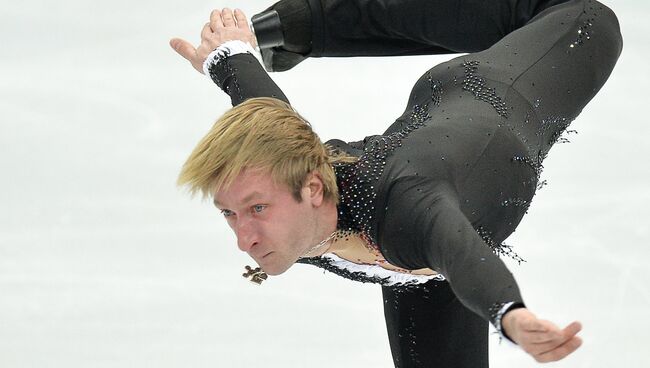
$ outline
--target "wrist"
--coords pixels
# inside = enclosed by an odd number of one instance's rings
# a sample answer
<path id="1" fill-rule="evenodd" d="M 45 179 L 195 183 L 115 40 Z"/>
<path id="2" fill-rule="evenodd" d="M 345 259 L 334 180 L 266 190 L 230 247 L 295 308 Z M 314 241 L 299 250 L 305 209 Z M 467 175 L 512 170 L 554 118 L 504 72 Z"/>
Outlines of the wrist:
<path id="1" fill-rule="evenodd" d="M 530 315 L 532 314 L 523 304 L 520 306 L 514 306 L 505 312 L 503 316 L 501 321 L 502 325 L 502 331 L 503 336 L 516 343 L 516 326 L 519 319 L 525 315 Z"/>
<path id="2" fill-rule="evenodd" d="M 248 42 L 240 40 L 232 40 L 223 43 L 210 53 L 203 63 L 203 71 L 206 76 L 211 77 L 210 68 L 229 57 L 236 54 L 249 53 L 254 54 L 254 50 Z"/>

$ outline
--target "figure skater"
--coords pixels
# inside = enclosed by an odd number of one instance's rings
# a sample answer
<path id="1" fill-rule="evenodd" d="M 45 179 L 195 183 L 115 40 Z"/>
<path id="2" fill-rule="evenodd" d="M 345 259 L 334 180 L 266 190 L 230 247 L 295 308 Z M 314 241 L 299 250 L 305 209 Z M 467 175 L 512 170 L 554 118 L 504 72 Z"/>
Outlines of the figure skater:
<path id="1" fill-rule="evenodd" d="M 512 275 L 498 256 L 518 256 L 502 242 L 514 231 L 529 207 L 538 185 L 541 168 L 548 151 L 607 80 L 622 50 L 622 40 L 617 19 L 609 8 L 594 0 L 483 1 L 477 0 L 283 0 L 253 18 L 253 33 L 243 12 L 226 8 L 213 11 L 201 34 L 201 44 L 196 48 L 185 40 L 172 39 L 171 46 L 228 94 L 234 107 L 223 115 L 193 151 L 183 167 L 178 183 L 211 198 L 237 236 L 238 246 L 261 266 L 246 273 L 260 282 L 268 275 L 279 275 L 297 262 L 315 265 L 354 280 L 382 284 L 385 316 L 395 367 L 488 367 L 488 323 L 540 362 L 561 360 L 581 345 L 578 321 L 563 328 L 539 318 L 526 307 Z M 429 69 L 415 82 L 404 113 L 388 126 L 384 133 L 356 142 L 329 140 L 324 145 L 255 58 L 253 47 L 259 44 L 267 71 L 284 71 L 311 57 L 335 57 L 467 53 Z M 360 108 L 372 108 L 372 101 L 361 96 L 353 103 Z"/>

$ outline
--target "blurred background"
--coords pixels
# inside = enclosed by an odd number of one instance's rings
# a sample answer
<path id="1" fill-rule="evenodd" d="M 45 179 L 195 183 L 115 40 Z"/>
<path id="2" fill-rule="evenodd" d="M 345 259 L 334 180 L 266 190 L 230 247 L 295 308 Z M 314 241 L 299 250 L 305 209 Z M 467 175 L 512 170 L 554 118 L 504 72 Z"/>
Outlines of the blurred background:
<path id="1" fill-rule="evenodd" d="M 235 239 L 216 209 L 207 201 L 191 198 L 175 186 L 176 175 L 191 149 L 230 104 L 229 98 L 168 46 L 168 39 L 179 36 L 198 44 L 200 31 L 213 8 L 240 7 L 250 16 L 272 4 L 266 1 L 116 1 L 108 2 L 65 0 L 57 1 L 3 2 L 0 20 L 0 368 L 91 367 L 393 367 L 383 317 L 380 287 L 350 282 L 302 264 L 258 287 L 241 278 L 244 265 L 253 263 L 236 248 Z M 571 144 L 556 144 L 546 161 L 542 179 L 549 183 L 538 193 L 526 218 L 507 242 L 528 262 L 518 265 L 509 262 L 530 308 L 542 317 L 563 325 L 575 320 L 582 321 L 584 345 L 575 354 L 551 367 L 649 367 L 647 344 L 650 339 L 650 261 L 650 175 L 647 114 L 649 78 L 646 63 L 650 56 L 650 3 L 639 0 L 607 1 L 619 17 L 625 42 L 622 57 L 607 84 L 572 125 Z M 357 140 L 383 131 L 403 110 L 412 84 L 427 69 L 453 55 L 397 58 L 313 59 L 290 71 L 272 76 L 299 111 L 312 122 L 322 139 Z M 496 335 L 491 337 L 491 362 L 494 367 L 538 367 L 523 351 L 499 344 Z M 362 94 L 368 99 L 351 105 Z"/>

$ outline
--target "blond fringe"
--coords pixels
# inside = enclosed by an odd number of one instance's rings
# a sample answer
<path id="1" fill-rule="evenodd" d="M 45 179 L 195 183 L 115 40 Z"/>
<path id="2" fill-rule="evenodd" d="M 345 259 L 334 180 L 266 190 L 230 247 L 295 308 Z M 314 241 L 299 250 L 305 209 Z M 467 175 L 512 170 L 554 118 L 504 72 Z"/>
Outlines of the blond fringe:
<path id="1" fill-rule="evenodd" d="M 210 197 L 217 189 L 226 189 L 245 168 L 259 168 L 269 170 L 275 182 L 287 185 L 296 199 L 300 200 L 300 190 L 308 174 L 316 169 L 322 176 L 324 187 L 324 197 L 338 204 L 338 190 L 332 164 L 356 162 L 356 158 L 333 150 L 321 142 L 319 138 L 313 131 L 310 124 L 289 105 L 282 101 L 272 98 L 252 98 L 229 110 L 217 120 L 208 133 L 202 138 L 188 158 L 182 168 L 177 181 L 178 185 L 187 188 L 192 196 L 200 192 L 204 198 Z"/>

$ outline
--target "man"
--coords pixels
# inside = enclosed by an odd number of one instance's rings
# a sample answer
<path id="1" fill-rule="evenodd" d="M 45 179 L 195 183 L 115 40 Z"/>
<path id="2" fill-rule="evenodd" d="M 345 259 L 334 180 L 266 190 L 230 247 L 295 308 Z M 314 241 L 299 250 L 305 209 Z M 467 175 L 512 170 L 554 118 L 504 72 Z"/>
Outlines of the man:
<path id="1" fill-rule="evenodd" d="M 537 188 L 542 162 L 552 145 L 606 81 L 620 55 L 622 42 L 616 16 L 605 6 L 592 0 L 514 2 L 395 0 L 284 0 L 254 18 L 255 38 L 242 11 L 214 10 L 202 32 L 202 43 L 197 49 L 184 40 L 172 39 L 171 46 L 230 95 L 234 108 L 224 114 L 191 154 L 181 172 L 178 182 L 213 198 L 237 236 L 239 248 L 248 253 L 270 275 L 281 274 L 296 262 L 313 264 L 354 280 L 382 284 L 390 345 L 396 366 L 488 367 L 487 322 L 542 363 L 562 359 L 581 345 L 577 321 L 562 329 L 537 317 L 525 307 L 515 280 L 496 254 L 512 254 L 502 243 L 521 221 Z M 332 139 L 324 146 L 251 54 L 258 41 L 268 70 L 288 70 L 307 57 L 375 55 L 399 55 L 472 52 L 429 69 L 414 85 L 406 111 L 381 135 L 350 143 Z"/>

